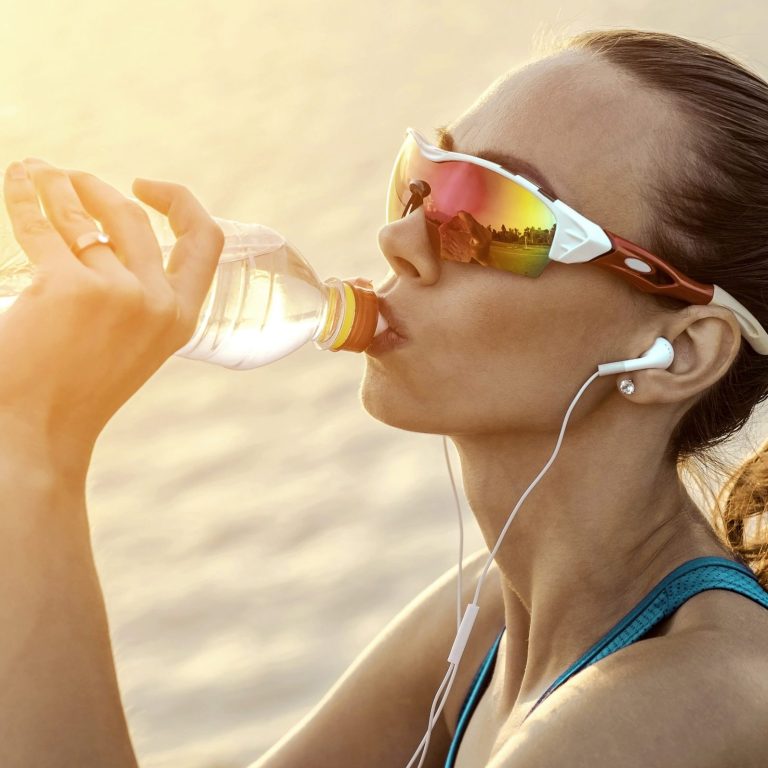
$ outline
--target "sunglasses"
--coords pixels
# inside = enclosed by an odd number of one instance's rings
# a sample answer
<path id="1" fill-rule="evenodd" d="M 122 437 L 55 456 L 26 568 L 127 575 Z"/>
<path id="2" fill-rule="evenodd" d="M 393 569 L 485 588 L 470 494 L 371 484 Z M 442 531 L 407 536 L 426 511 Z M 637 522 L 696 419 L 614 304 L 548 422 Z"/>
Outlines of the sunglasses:
<path id="1" fill-rule="evenodd" d="M 697 282 L 641 247 L 599 226 L 558 199 L 552 197 L 532 182 L 494 162 L 462 153 L 444 150 L 430 144 L 414 129 L 408 128 L 390 177 L 387 199 L 387 224 L 396 221 L 421 206 L 429 230 L 430 238 L 441 259 L 482 265 L 534 278 L 552 261 L 568 264 L 588 262 L 609 270 L 642 291 L 678 299 L 690 304 L 710 304 L 727 308 L 735 314 L 743 336 L 756 352 L 768 355 L 768 333 L 744 306 L 719 286 Z"/>

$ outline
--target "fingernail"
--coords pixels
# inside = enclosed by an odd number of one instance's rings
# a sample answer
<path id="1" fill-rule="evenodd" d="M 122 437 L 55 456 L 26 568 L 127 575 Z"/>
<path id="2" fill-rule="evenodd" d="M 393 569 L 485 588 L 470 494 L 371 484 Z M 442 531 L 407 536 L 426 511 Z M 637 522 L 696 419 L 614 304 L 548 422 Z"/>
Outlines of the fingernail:
<path id="1" fill-rule="evenodd" d="M 14 162 L 8 167 L 7 172 L 10 178 L 19 180 L 27 178 L 28 176 L 26 168 L 22 163 L 18 162 Z"/>

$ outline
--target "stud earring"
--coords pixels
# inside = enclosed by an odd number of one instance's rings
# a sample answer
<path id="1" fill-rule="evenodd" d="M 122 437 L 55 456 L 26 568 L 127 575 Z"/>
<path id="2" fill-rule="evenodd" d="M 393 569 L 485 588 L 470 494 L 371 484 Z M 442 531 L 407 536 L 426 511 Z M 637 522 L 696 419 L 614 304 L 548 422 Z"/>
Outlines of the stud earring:
<path id="1" fill-rule="evenodd" d="M 618 388 L 621 393 L 627 395 L 632 395 L 635 391 L 635 384 L 631 378 L 623 378 L 618 384 Z"/>

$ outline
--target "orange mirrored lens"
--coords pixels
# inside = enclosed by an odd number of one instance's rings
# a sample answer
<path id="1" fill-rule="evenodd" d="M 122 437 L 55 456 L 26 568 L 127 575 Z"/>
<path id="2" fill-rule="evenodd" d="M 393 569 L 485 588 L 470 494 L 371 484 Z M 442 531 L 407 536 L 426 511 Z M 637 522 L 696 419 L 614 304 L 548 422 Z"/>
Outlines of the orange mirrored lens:
<path id="1" fill-rule="evenodd" d="M 388 190 L 387 221 L 392 222 L 402 217 L 412 195 L 409 185 L 414 179 L 426 182 L 431 189 L 422 204 L 427 225 L 434 228 L 432 242 L 440 242 L 440 257 L 449 260 L 479 263 L 530 277 L 537 277 L 546 265 L 555 230 L 555 216 L 546 205 L 527 189 L 491 170 L 465 161 L 434 162 L 423 157 L 414 139 L 409 135 L 404 142 L 394 166 Z"/>

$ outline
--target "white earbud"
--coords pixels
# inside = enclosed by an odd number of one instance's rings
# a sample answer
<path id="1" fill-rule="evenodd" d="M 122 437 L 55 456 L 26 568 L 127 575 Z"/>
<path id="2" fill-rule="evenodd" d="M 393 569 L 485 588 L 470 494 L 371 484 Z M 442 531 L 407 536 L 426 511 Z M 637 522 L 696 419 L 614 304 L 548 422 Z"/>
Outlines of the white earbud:
<path id="1" fill-rule="evenodd" d="M 662 337 L 658 337 L 652 346 L 638 358 L 630 359 L 598 365 L 598 374 L 602 376 L 639 370 L 655 368 L 667 369 L 672 363 L 674 358 L 674 350 L 670 342 Z"/>

